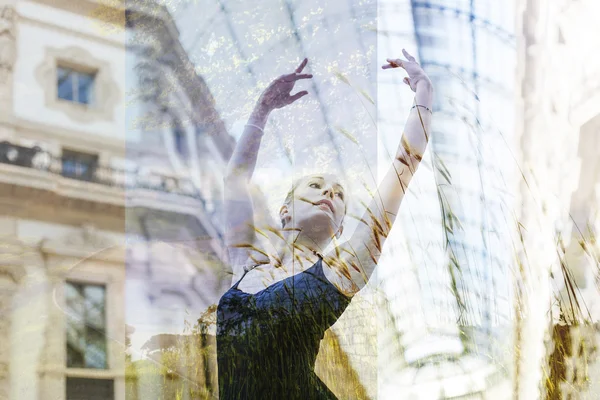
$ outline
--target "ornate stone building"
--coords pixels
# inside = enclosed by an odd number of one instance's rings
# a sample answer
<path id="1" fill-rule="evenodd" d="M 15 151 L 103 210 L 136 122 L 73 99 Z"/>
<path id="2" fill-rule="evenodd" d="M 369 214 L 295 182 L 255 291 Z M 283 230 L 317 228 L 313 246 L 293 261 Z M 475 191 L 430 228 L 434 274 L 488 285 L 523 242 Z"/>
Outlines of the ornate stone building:
<path id="1" fill-rule="evenodd" d="M 151 2 L 18 0 L 0 1 L 0 399 L 125 399 L 125 350 L 129 342 L 131 357 L 152 334 L 184 322 L 180 311 L 200 312 L 216 301 L 222 287 L 230 282 L 222 267 L 223 252 L 220 227 L 220 174 L 234 144 L 213 108 L 210 93 L 178 43 L 178 32 L 167 11 Z"/>
<path id="2" fill-rule="evenodd" d="M 525 399 L 544 398 L 598 398 L 599 367 L 594 354 L 599 342 L 596 328 L 599 316 L 598 249 L 595 238 L 598 233 L 599 184 L 600 84 L 600 58 L 595 50 L 600 45 L 597 33 L 600 11 L 598 3 L 590 0 L 578 1 L 565 0 L 561 1 L 535 0 L 521 3 L 517 14 L 519 63 L 518 90 L 522 103 L 517 108 L 519 114 L 517 154 L 524 175 L 520 185 L 519 220 L 523 226 L 523 249 L 518 277 L 517 310 L 526 311 L 517 313 L 516 366 L 514 385 L 514 398 Z"/>

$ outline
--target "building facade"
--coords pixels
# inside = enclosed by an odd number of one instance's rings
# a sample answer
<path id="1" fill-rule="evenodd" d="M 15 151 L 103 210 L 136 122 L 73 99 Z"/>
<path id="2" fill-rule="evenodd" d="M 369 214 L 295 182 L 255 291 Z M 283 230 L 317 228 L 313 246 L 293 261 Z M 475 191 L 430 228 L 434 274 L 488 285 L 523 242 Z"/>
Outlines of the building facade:
<path id="1" fill-rule="evenodd" d="M 0 10 L 0 399 L 143 399 L 161 396 L 160 382 L 142 378 L 142 372 L 128 367 L 145 358 L 148 344 L 182 332 L 184 321 L 192 321 L 214 304 L 231 281 L 225 265 L 221 219 L 221 174 L 234 145 L 205 82 L 179 42 L 179 31 L 166 9 L 151 2 L 112 3 L 96 1 L 2 0 Z M 462 233 L 448 236 L 452 251 L 437 282 L 416 267 L 402 284 L 427 290 L 400 293 L 414 301 L 394 310 L 391 297 L 377 317 L 371 298 L 361 298 L 328 335 L 316 371 L 343 398 L 396 398 L 399 390 L 421 398 L 560 398 L 577 392 L 582 398 L 597 398 L 600 371 L 593 354 L 599 338 L 595 329 L 574 328 L 568 337 L 572 347 L 582 349 L 584 356 L 557 354 L 558 340 L 552 333 L 559 318 L 597 323 L 600 312 L 596 249 L 599 197 L 598 166 L 600 114 L 600 60 L 596 56 L 595 16 L 600 14 L 594 1 L 537 1 L 499 12 L 492 2 L 405 2 L 415 29 L 394 33 L 414 38 L 421 62 L 430 72 L 437 88 L 436 125 L 432 146 L 450 172 L 456 192 L 445 191 L 448 206 L 464 228 Z M 515 221 L 497 221 L 512 204 L 518 211 L 517 219 L 526 229 L 519 256 L 525 268 L 506 271 L 506 231 L 492 232 Z M 524 175 L 511 197 L 509 169 L 498 171 L 498 162 L 511 157 L 499 149 L 512 149 Z M 454 293 L 436 290 L 450 282 L 452 257 L 466 267 Z M 457 326 L 445 322 L 461 319 L 457 296 L 470 307 L 462 337 Z M 571 294 L 560 274 L 563 260 L 578 290 Z M 552 371 L 561 393 L 552 392 L 543 384 L 545 371 Z M 366 23 L 372 14 L 349 6 L 344 13 Z M 405 258 L 400 242 L 386 261 L 390 266 Z M 216 375 L 213 367 L 202 383 L 214 395 Z M 311 8 L 285 11 L 290 24 Z M 565 304 L 572 294 L 586 307 L 574 310 Z M 510 314 L 512 309 L 529 309 L 528 318 Z M 318 56 L 327 42 L 306 47 Z M 358 36 L 356 43 L 369 51 L 369 40 Z M 564 250 L 557 255 L 556 236 L 563 238 Z M 495 362 L 482 362 L 481 355 L 497 355 Z M 299 46 L 295 41 L 281 43 L 282 50 Z M 503 353 L 506 342 L 522 350 Z M 551 370 L 558 357 L 565 370 Z M 420 215 L 423 230 L 431 217 Z M 304 34 L 316 28 L 298 24 Z M 185 371 L 173 379 L 189 379 Z M 337 147 L 340 137 L 327 138 Z M 507 361 L 517 367 L 503 370 Z M 446 179 L 437 172 L 437 184 Z M 411 247 L 411 235 L 402 238 Z M 505 172 L 508 183 L 499 185 Z M 554 306 L 554 321 L 547 311 Z M 364 86 L 374 78 L 366 74 Z"/>
<path id="2" fill-rule="evenodd" d="M 598 45 L 597 29 L 599 12 L 597 3 L 592 1 L 542 1 L 522 3 L 517 11 L 519 52 L 518 91 L 521 102 L 518 106 L 519 120 L 517 127 L 519 155 L 525 177 L 520 186 L 520 219 L 523 225 L 523 246 L 528 252 L 520 254 L 522 265 L 518 278 L 521 283 L 517 306 L 528 311 L 527 317 L 517 319 L 517 346 L 523 350 L 516 360 L 517 369 L 514 390 L 514 398 L 597 398 L 600 390 L 597 359 L 599 302 L 597 242 L 599 201 L 598 194 L 598 115 L 600 111 L 600 89 L 598 83 L 600 60 L 594 50 Z M 547 384 L 548 372 L 552 385 Z"/>
<path id="3" fill-rule="evenodd" d="M 21 0 L 0 3 L 1 72 L 0 151 L 0 300 L 0 399 L 125 399 L 126 351 L 135 360 L 143 343 L 155 333 L 183 324 L 182 310 L 201 313 L 216 300 L 222 287 L 230 282 L 223 268 L 223 248 L 220 222 L 221 171 L 232 149 L 233 140 L 226 132 L 213 107 L 210 94 L 178 43 L 178 32 L 165 9 L 152 2 L 123 2 Z"/>

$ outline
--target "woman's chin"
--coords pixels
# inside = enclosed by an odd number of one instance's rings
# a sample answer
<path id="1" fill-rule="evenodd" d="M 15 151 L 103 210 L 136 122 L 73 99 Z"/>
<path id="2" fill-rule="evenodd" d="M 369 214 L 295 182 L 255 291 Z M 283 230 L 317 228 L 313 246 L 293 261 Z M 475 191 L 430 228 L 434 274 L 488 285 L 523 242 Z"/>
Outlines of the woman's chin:
<path id="1" fill-rule="evenodd" d="M 318 218 L 314 218 L 308 219 L 303 220 L 300 224 L 302 230 L 310 235 L 316 235 L 320 236 L 327 235 L 331 236 L 334 230 L 332 224 L 331 218 L 323 218 L 323 215 Z"/>

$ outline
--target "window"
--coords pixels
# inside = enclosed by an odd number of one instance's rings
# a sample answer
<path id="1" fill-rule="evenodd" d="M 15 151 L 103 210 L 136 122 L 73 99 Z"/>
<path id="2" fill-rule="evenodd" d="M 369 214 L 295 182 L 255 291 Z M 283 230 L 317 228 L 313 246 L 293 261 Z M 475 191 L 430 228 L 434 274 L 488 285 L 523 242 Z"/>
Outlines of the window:
<path id="1" fill-rule="evenodd" d="M 428 27 L 432 25 L 432 13 L 434 12 L 429 9 L 418 7 L 414 9 L 414 13 L 415 25 L 420 28 L 424 27 Z"/>
<path id="2" fill-rule="evenodd" d="M 177 124 L 173 129 L 174 140 L 176 149 L 178 153 L 184 160 L 188 158 L 188 149 L 186 139 L 186 133 L 181 126 Z"/>
<path id="3" fill-rule="evenodd" d="M 98 155 L 85 153 L 64 149 L 62 150 L 62 175 L 70 178 L 88 181 L 93 181 L 95 177 L 95 174 L 98 163 Z"/>
<path id="4" fill-rule="evenodd" d="M 113 121 L 115 117 L 115 112 L 122 103 L 123 88 L 116 82 L 117 74 L 113 67 L 113 62 L 105 58 L 97 58 L 84 48 L 80 47 L 46 47 L 45 57 L 35 66 L 35 75 L 44 92 L 45 104 L 49 109 L 64 114 L 70 119 L 79 123 L 86 124 L 97 121 Z"/>
<path id="5" fill-rule="evenodd" d="M 66 384 L 66 400 L 110 400 L 114 399 L 114 384 L 113 380 L 105 379 L 92 379 L 67 377 Z"/>
<path id="6" fill-rule="evenodd" d="M 105 287 L 100 285 L 94 285 L 71 282 L 66 282 L 67 327 L 66 331 L 67 341 L 67 368 L 84 368 L 107 369 L 107 361 L 105 299 Z"/>
<path id="7" fill-rule="evenodd" d="M 91 105 L 93 101 L 93 91 L 96 72 L 85 72 L 59 65 L 56 70 L 57 72 L 57 95 L 59 99 L 87 105 Z"/>
<path id="8" fill-rule="evenodd" d="M 446 38 L 445 38 L 441 36 L 429 34 L 420 34 L 419 37 L 419 41 L 422 46 L 425 46 L 435 48 L 443 48 L 447 46 L 448 44 Z"/>

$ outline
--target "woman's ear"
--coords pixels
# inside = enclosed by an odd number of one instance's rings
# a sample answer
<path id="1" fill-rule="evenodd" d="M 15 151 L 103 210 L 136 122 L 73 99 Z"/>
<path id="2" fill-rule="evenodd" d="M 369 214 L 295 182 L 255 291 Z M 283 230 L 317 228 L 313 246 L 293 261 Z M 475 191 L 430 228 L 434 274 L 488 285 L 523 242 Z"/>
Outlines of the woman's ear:
<path id="1" fill-rule="evenodd" d="M 280 210 L 279 215 L 280 219 L 282 223 L 282 228 L 283 228 L 290 222 L 291 218 L 290 213 L 289 215 L 289 210 L 287 205 L 283 205 Z"/>

